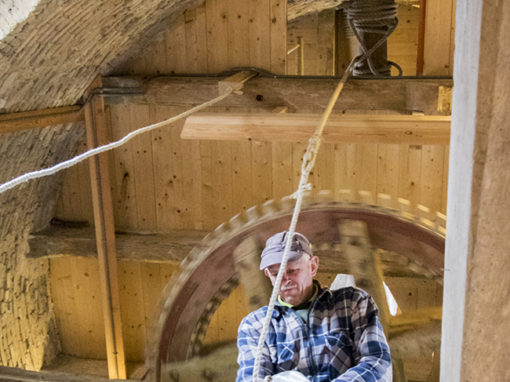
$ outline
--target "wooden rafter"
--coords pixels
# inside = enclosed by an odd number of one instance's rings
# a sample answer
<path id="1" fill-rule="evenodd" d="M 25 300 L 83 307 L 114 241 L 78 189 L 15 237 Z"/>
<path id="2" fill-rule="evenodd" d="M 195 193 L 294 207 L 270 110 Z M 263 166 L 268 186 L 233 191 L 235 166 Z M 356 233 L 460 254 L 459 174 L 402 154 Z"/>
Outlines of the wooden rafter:
<path id="1" fill-rule="evenodd" d="M 68 123 L 79 122 L 84 121 L 82 106 L 75 106 L 69 106 L 24 112 L 5 114 L 0 114 L 0 133 L 6 133 L 49 126 Z"/>

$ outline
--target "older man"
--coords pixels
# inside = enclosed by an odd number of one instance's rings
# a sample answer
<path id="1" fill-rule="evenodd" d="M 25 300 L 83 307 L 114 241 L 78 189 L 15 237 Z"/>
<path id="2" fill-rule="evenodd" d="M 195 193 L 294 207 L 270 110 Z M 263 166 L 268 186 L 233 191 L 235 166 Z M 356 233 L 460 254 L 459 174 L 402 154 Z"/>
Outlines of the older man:
<path id="1" fill-rule="evenodd" d="M 282 280 L 277 304 L 272 315 L 268 334 L 262 352 L 259 379 L 292 370 L 301 373 L 304 379 L 315 382 L 379 381 L 390 382 L 392 378 L 391 358 L 389 349 L 378 315 L 377 306 L 371 297 L 363 290 L 352 287 L 330 290 L 321 286 L 314 278 L 317 273 L 319 265 L 319 258 L 313 255 L 310 243 L 304 235 L 296 232 L 292 240 L 286 271 Z M 237 341 L 239 353 L 238 358 L 239 367 L 237 375 L 237 382 L 252 382 L 257 345 L 268 307 L 263 307 L 247 315 L 240 324 Z M 260 268 L 274 285 L 279 269 L 288 235 L 287 231 L 276 234 L 268 239 L 261 255 Z"/>

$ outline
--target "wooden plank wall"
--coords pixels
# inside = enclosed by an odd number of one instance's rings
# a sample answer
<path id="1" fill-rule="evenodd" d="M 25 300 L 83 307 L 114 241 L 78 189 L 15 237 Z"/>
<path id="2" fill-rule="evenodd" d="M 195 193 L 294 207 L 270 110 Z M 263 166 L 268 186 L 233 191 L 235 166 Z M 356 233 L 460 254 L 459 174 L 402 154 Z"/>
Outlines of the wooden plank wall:
<path id="1" fill-rule="evenodd" d="M 51 276 L 50 280 L 56 317 L 59 328 L 63 353 L 83 358 L 98 359 L 105 359 L 106 355 L 102 312 L 100 298 L 98 264 L 96 259 L 67 256 L 51 259 Z M 150 329 L 155 316 L 162 289 L 176 270 L 176 265 L 157 263 L 151 263 L 132 261 L 120 261 L 118 269 L 121 310 L 126 358 L 131 361 L 144 361 L 146 344 L 152 340 Z"/>
<path id="2" fill-rule="evenodd" d="M 248 207 L 292 193 L 297 187 L 305 143 L 182 141 L 179 137 L 183 122 L 178 122 L 168 127 L 137 138 L 113 153 L 112 193 L 117 231 L 164 231 L 187 228 L 210 230 Z M 144 52 L 119 69 L 119 73 L 154 75 L 161 73 L 216 73 L 235 66 L 257 66 L 275 73 L 284 73 L 286 66 L 286 24 L 285 3 L 278 0 L 207 0 L 204 5 L 187 12 Z M 439 146 L 380 145 L 374 144 L 324 144 L 321 149 L 311 180 L 315 192 L 322 189 L 346 189 L 385 193 L 429 206 L 433 210 L 444 212 L 446 208 L 447 148 Z M 98 280 L 94 260 L 66 257 L 51 260 L 52 273 L 51 282 L 57 318 L 60 328 L 64 353 L 93 358 L 104 355 L 101 311 L 95 299 Z M 148 323 L 162 287 L 175 269 L 167 264 L 123 262 L 119 264 L 122 315 L 127 360 L 140 361 L 144 359 L 144 347 L 148 337 Z M 118 138 L 135 129 L 179 113 L 183 107 L 156 105 L 138 105 L 126 103 L 109 106 L 108 113 L 112 137 Z M 76 168 L 68 171 L 55 217 L 69 220 L 92 221 L 87 170 Z M 220 308 L 214 317 L 206 339 L 209 344 L 234 338 L 239 320 L 244 315 L 241 291 L 236 290 Z M 309 74 L 324 74 L 331 70 L 330 58 L 319 57 Z M 413 43 L 402 43 L 392 55 L 412 56 Z M 329 52 L 331 40 L 325 37 L 316 37 L 323 44 L 317 51 Z M 417 18 L 409 16 L 409 29 Z M 332 19 L 325 17 L 328 28 Z M 421 304 L 413 300 L 405 304 Z M 317 30 L 317 36 L 326 36 Z"/>

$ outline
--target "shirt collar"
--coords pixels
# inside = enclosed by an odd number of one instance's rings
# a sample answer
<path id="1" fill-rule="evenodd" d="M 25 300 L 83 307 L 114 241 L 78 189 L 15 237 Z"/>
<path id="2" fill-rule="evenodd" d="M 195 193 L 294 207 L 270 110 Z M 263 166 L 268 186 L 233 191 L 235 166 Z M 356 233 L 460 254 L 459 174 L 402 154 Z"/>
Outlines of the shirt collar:
<path id="1" fill-rule="evenodd" d="M 280 296 L 278 294 L 278 301 L 279 305 L 284 306 L 289 308 L 300 309 L 300 307 L 307 308 L 312 301 L 316 299 L 319 294 L 319 292 L 322 292 L 320 285 L 316 280 L 313 280 L 313 284 L 314 290 L 312 295 L 307 301 L 296 306 L 294 306 L 282 300 Z"/>

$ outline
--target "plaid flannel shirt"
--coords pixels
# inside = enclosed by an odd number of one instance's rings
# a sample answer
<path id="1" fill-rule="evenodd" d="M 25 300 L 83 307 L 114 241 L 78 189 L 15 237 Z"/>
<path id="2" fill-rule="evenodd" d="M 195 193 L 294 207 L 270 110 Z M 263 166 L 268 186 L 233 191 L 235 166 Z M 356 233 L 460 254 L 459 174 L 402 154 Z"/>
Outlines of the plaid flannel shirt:
<path id="1" fill-rule="evenodd" d="M 308 325 L 303 321 L 292 308 L 279 305 L 275 306 L 261 359 L 260 378 L 288 370 L 296 370 L 302 373 L 312 382 L 342 382 L 353 381 L 362 382 L 375 381 L 392 382 L 392 372 L 390 352 L 378 315 L 378 311 L 374 301 L 366 292 L 357 288 L 350 287 L 337 290 L 320 289 L 317 298 L 313 301 L 308 314 Z M 237 343 L 238 347 L 238 365 L 237 382 L 252 382 L 252 378 L 258 340 L 267 311 L 267 305 L 251 313 L 243 319 L 239 327 Z"/>

